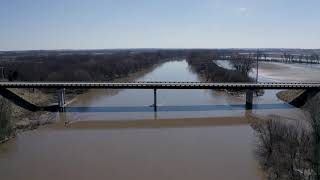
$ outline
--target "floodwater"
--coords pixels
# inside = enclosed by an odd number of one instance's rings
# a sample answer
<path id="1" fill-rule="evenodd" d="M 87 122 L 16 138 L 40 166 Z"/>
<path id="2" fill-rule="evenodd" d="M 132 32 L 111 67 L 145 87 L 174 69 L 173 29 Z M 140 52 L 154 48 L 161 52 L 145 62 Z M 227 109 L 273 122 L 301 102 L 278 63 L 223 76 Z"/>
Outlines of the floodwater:
<path id="1" fill-rule="evenodd" d="M 61 121 L 66 121 L 70 124 L 66 127 L 59 123 L 32 131 L 19 134 L 17 138 L 0 146 L 0 174 L 1 180 L 32 179 L 32 180 L 85 179 L 141 180 L 146 179 L 160 180 L 165 179 L 182 179 L 187 180 L 204 179 L 243 179 L 250 180 L 263 179 L 254 155 L 255 142 L 253 130 L 250 125 L 255 116 L 277 115 L 295 119 L 302 115 L 300 111 L 278 100 L 275 96 L 274 91 L 266 91 L 264 96 L 255 98 L 255 109 L 247 112 L 244 108 L 244 97 L 233 97 L 222 91 L 199 90 L 158 90 L 158 113 L 153 112 L 153 91 L 147 90 L 90 90 L 89 92 L 81 95 L 68 105 L 67 112 L 56 115 Z M 134 79 L 138 81 L 199 81 L 198 76 L 189 69 L 186 61 L 172 61 L 163 64 L 152 71 Z"/>

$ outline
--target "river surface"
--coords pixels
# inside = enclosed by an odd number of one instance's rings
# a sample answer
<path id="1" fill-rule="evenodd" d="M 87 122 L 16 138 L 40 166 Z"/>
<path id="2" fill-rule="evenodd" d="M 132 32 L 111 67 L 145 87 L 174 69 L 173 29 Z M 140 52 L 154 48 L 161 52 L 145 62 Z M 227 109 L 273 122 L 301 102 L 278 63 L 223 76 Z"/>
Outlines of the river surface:
<path id="1" fill-rule="evenodd" d="M 66 113 L 54 114 L 59 121 L 65 121 L 70 124 L 66 127 L 59 123 L 31 131 L 19 134 L 17 138 L 0 146 L 0 174 L 1 180 L 12 180 L 23 179 L 42 180 L 75 179 L 80 180 L 90 179 L 135 180 L 152 179 L 157 180 L 170 179 L 174 180 L 179 179 L 189 180 L 200 179 L 204 180 L 208 179 L 243 179 L 248 180 L 263 179 L 254 155 L 255 141 L 254 132 L 250 125 L 251 117 L 260 116 L 277 115 L 292 119 L 303 117 L 301 111 L 282 102 L 275 97 L 276 91 L 265 91 L 265 95 L 261 97 L 255 97 L 255 109 L 247 112 L 244 105 L 244 97 L 235 97 L 221 91 L 201 90 L 158 90 L 158 113 L 153 112 L 153 91 L 147 90 L 91 90 L 79 96 L 69 104 Z M 199 77 L 190 70 L 186 61 L 173 61 L 162 64 L 153 70 L 135 78 L 135 81 L 200 81 Z"/>

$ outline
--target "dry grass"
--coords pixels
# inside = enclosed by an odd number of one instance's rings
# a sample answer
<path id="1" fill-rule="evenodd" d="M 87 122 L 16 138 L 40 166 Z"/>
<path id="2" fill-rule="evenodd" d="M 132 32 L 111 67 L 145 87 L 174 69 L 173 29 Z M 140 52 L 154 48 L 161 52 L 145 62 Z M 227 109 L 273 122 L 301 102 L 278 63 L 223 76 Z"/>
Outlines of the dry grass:
<path id="1" fill-rule="evenodd" d="M 303 90 L 287 90 L 285 91 L 279 91 L 281 92 L 277 93 L 277 97 L 281 100 L 285 102 L 291 102 L 298 97 L 305 91 Z"/>

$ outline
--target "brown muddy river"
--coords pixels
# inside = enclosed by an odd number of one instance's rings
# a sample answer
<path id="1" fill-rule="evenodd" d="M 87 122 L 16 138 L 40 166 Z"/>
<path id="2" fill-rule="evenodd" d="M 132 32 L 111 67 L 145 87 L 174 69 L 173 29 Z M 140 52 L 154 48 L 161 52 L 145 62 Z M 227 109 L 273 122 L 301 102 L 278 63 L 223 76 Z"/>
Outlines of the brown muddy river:
<path id="1" fill-rule="evenodd" d="M 291 107 L 278 100 L 275 96 L 276 91 L 267 91 L 263 97 L 255 98 L 256 108 L 250 112 L 244 110 L 244 98 L 231 96 L 223 92 L 204 90 L 159 90 L 158 95 L 159 112 L 154 113 L 152 108 L 153 100 L 153 91 L 147 90 L 90 90 L 88 93 L 81 95 L 68 106 L 66 114 L 53 114 L 59 119 L 70 123 L 69 128 L 58 124 L 19 134 L 17 138 L 5 144 L 0 145 L 0 174 L 1 180 L 8 180 L 29 179 L 34 180 L 83 179 L 142 180 L 153 179 L 157 180 L 170 179 L 175 180 L 179 179 L 190 180 L 199 179 L 203 180 L 222 179 L 241 179 L 250 180 L 263 179 L 254 155 L 255 142 L 254 131 L 250 125 L 252 116 L 266 116 L 272 114 L 294 119 L 302 116 L 300 110 Z M 198 76 L 188 69 L 187 61 L 175 61 L 165 63 L 148 73 L 136 78 L 136 81 L 199 81 Z"/>

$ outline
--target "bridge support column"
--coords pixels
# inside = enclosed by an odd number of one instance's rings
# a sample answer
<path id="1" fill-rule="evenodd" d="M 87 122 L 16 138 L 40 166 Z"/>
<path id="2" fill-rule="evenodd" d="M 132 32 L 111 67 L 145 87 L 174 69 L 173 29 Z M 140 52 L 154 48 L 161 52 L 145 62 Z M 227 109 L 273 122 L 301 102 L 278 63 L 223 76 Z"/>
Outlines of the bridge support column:
<path id="1" fill-rule="evenodd" d="M 65 89 L 61 89 L 59 90 L 58 91 L 58 100 L 59 112 L 64 112 L 65 108 Z"/>
<path id="2" fill-rule="evenodd" d="M 154 110 L 156 113 L 157 109 L 157 89 L 154 89 Z"/>
<path id="3" fill-rule="evenodd" d="M 247 90 L 246 93 L 246 108 L 247 110 L 251 110 L 253 107 L 253 95 L 254 91 L 251 89 L 249 90 Z"/>

